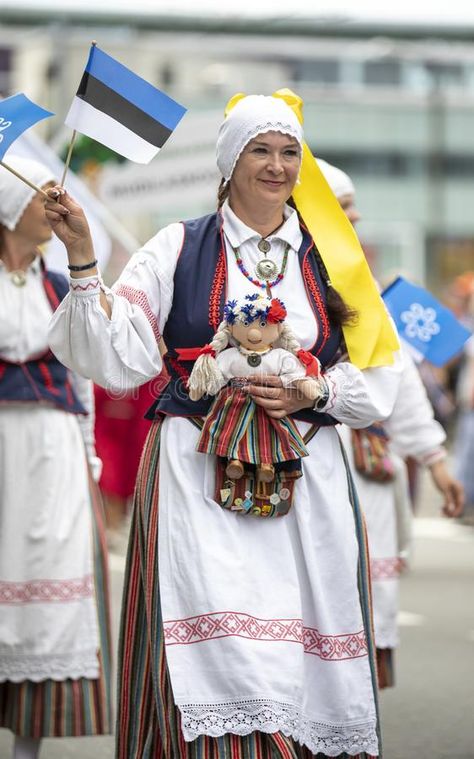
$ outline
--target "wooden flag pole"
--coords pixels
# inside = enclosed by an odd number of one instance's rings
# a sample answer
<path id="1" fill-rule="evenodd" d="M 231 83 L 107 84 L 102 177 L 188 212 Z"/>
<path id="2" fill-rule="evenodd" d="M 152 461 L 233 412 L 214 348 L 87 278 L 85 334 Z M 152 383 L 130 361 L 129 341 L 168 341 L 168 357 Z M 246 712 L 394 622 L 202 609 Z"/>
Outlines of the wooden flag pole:
<path id="1" fill-rule="evenodd" d="M 0 161 L 0 165 L 9 171 L 33 189 L 40 193 L 50 201 L 51 199 L 47 193 L 41 188 L 16 171 L 16 170 L 6 164 L 2 161 Z"/>
<path id="2" fill-rule="evenodd" d="M 62 177 L 60 184 L 62 188 L 64 185 L 69 166 L 76 137 L 78 131 L 74 130 L 73 131 L 65 163 Z"/>

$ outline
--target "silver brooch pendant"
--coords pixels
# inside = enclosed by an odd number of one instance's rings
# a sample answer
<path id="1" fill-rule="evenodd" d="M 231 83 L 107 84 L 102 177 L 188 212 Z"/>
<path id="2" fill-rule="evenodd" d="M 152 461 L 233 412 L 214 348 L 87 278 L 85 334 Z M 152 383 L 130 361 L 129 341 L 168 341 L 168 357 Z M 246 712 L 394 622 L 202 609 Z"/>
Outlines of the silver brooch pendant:
<path id="1" fill-rule="evenodd" d="M 10 278 L 13 284 L 18 287 L 23 287 L 26 283 L 26 273 L 23 269 L 19 269 L 10 272 Z"/>
<path id="2" fill-rule="evenodd" d="M 268 280 L 272 280 L 277 276 L 278 272 L 278 268 L 275 262 L 268 258 L 263 258 L 256 264 L 255 271 L 259 279 Z"/>
<path id="3" fill-rule="evenodd" d="M 260 355 L 256 354 L 251 354 L 247 356 L 247 363 L 252 367 L 256 367 L 260 365 L 262 360 Z"/>

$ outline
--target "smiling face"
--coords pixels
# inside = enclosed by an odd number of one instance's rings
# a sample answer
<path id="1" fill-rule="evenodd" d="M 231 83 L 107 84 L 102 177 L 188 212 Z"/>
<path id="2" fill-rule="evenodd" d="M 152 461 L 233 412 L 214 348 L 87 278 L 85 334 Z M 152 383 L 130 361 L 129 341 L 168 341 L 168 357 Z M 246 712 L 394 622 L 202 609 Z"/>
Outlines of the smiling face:
<path id="1" fill-rule="evenodd" d="M 257 352 L 261 352 L 272 346 L 277 340 L 281 331 L 281 324 L 277 323 L 271 323 L 264 320 L 256 319 L 250 322 L 245 322 L 237 321 L 230 327 L 232 336 L 239 344 L 248 350 Z"/>
<path id="2" fill-rule="evenodd" d="M 282 207 L 291 195 L 297 179 L 301 160 L 301 149 L 296 139 L 288 135 L 271 131 L 257 136 L 247 144 L 238 160 L 230 181 L 229 203 L 236 213 L 240 207 L 254 209 L 263 208 Z"/>

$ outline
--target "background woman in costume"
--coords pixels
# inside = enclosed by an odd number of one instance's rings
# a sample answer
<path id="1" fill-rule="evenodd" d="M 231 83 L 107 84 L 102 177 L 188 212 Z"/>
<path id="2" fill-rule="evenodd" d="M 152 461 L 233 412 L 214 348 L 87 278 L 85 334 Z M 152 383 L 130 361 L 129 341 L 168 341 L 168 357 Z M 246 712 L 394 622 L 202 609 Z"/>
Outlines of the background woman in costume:
<path id="1" fill-rule="evenodd" d="M 164 359 L 171 380 L 156 405 L 138 476 L 125 583 L 120 654 L 118 756 L 122 759 L 167 755 L 188 759 L 206 754 L 220 759 L 257 755 L 269 759 L 321 756 L 375 756 L 379 754 L 375 664 L 362 522 L 334 426 L 337 421 L 360 427 L 390 414 L 399 382 L 398 344 L 353 232 L 303 140 L 300 99 L 290 93 L 232 98 L 217 139 L 217 162 L 222 176 L 218 212 L 192 221 L 168 225 L 134 255 L 111 291 L 101 283 L 85 218 L 75 201 L 59 188 L 49 192 L 59 201 L 47 205 L 48 218 L 67 248 L 72 272 L 71 291 L 54 315 L 49 336 L 54 351 L 68 365 L 106 386 L 114 377 L 131 386 L 156 376 L 163 366 L 158 344 L 162 334 L 168 351 Z M 221 508 L 214 500 L 215 457 L 196 452 L 200 429 L 190 422 L 207 414 L 211 399 L 192 401 L 185 390 L 194 362 L 178 362 L 180 349 L 207 346 L 222 320 L 225 301 L 267 291 L 285 303 L 289 321 L 301 346 L 319 360 L 323 374 L 320 392 L 304 394 L 284 386 L 274 374 L 252 379 L 247 392 L 275 420 L 292 414 L 301 435 L 315 430 L 302 463 L 302 477 L 296 482 L 292 509 L 282 519 L 245 517 Z M 310 215 L 315 195 L 320 219 L 311 234 L 287 201 L 292 196 Z M 372 319 L 359 310 L 356 327 L 349 307 L 358 297 L 373 305 L 381 332 L 374 332 Z M 358 264 L 357 288 L 346 290 L 354 278 L 345 254 L 348 245 Z M 358 362 L 341 359 L 346 343 Z M 328 280 L 327 270 L 336 274 L 340 295 Z"/>
<path id="2" fill-rule="evenodd" d="M 463 488 L 451 475 L 446 463 L 446 451 L 443 446 L 446 436 L 442 427 L 434 418 L 434 413 L 418 371 L 407 350 L 403 349 L 405 366 L 392 413 L 383 425 L 383 431 L 388 437 L 387 462 L 379 461 L 379 466 L 386 471 L 387 481 L 382 481 L 383 471 L 361 471 L 357 463 L 357 447 L 365 441 L 356 441 L 349 427 L 342 425 L 340 430 L 348 455 L 361 505 L 366 518 L 369 546 L 374 612 L 375 637 L 377 649 L 379 687 L 394 686 L 393 653 L 399 642 L 397 619 L 399 603 L 399 578 L 409 551 L 412 515 L 406 470 L 404 459 L 410 455 L 422 466 L 427 467 L 435 486 L 443 497 L 443 512 L 450 517 L 459 516 L 463 508 Z M 355 188 L 350 178 L 345 172 L 318 158 L 318 164 L 351 223 L 355 225 L 361 217 L 355 203 Z M 380 429 L 374 429 L 371 436 L 378 444 Z M 359 432 L 364 437 L 365 430 Z"/>
<path id="3" fill-rule="evenodd" d="M 52 234 L 44 209 L 44 197 L 4 169 L 0 169 L 0 644 L 0 725 L 15 733 L 14 759 L 31 759 L 38 755 L 41 738 L 104 734 L 110 732 L 109 624 L 103 524 L 98 490 L 89 473 L 98 479 L 101 463 L 94 450 L 92 383 L 69 373 L 49 351 L 47 336 L 49 319 L 68 288 L 64 277 L 46 270 L 39 248 Z M 55 184 L 48 168 L 32 160 L 9 156 L 8 164 L 42 188 Z"/>

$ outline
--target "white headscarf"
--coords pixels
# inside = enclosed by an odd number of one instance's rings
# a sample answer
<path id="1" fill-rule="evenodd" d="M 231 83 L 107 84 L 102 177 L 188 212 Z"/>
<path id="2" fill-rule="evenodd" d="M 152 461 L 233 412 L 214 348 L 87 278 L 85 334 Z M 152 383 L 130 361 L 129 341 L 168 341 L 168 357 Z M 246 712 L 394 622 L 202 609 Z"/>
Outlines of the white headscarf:
<path id="1" fill-rule="evenodd" d="M 0 165 L 0 223 L 11 231 L 15 229 L 23 213 L 35 195 L 36 191 L 5 168 Z M 34 160 L 14 155 L 7 155 L 4 162 L 17 171 L 39 187 L 43 187 L 47 182 L 56 181 L 54 174 L 45 166 Z"/>
<path id="2" fill-rule="evenodd" d="M 274 131 L 289 135 L 295 138 L 303 149 L 303 130 L 294 112 L 282 99 L 271 96 L 251 95 L 243 98 L 235 105 L 223 122 L 219 130 L 216 147 L 217 165 L 223 178 L 228 181 L 231 177 L 237 161 L 246 145 L 259 134 Z"/>
<path id="3" fill-rule="evenodd" d="M 317 158 L 316 160 L 321 171 L 334 194 L 338 199 L 346 195 L 351 195 L 355 194 L 355 189 L 351 179 L 344 171 L 330 164 L 321 158 Z"/>

